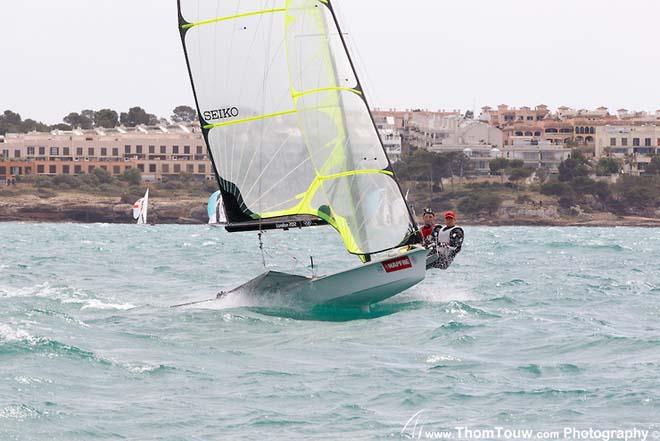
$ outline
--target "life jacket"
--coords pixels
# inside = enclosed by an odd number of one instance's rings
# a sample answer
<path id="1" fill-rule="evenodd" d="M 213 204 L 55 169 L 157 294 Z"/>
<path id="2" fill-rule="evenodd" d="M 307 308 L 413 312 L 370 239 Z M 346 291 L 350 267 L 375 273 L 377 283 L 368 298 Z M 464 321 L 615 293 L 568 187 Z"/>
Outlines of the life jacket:
<path id="1" fill-rule="evenodd" d="M 434 230 L 434 226 L 431 226 L 423 225 L 420 230 L 422 235 L 423 239 L 425 239 L 432 235 Z"/>
<path id="2" fill-rule="evenodd" d="M 438 225 L 433 231 L 434 237 L 437 244 L 440 245 L 444 244 L 446 246 L 441 246 L 437 247 L 437 251 L 439 255 L 449 256 L 453 254 L 455 250 L 450 244 L 451 233 L 456 229 L 461 227 L 455 226 L 445 230 L 445 226 Z"/>

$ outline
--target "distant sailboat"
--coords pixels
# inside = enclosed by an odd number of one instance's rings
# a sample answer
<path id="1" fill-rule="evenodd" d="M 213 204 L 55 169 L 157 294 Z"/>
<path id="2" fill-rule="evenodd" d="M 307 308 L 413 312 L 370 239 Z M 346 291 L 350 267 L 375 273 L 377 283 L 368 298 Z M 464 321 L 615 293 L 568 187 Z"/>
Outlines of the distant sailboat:
<path id="1" fill-rule="evenodd" d="M 207 207 L 209 219 L 209 224 L 214 225 L 222 225 L 226 224 L 226 220 L 223 203 L 221 196 L 221 192 L 217 191 L 209 198 Z"/>
<path id="2" fill-rule="evenodd" d="M 258 231 L 273 229 L 290 229 L 329 224 L 338 232 L 348 252 L 360 258 L 363 265 L 324 277 L 306 277 L 269 271 L 243 286 L 253 290 L 284 289 L 316 304 L 340 304 L 367 308 L 424 280 L 427 250 L 420 245 L 421 235 L 397 181 L 370 112 L 363 88 L 357 76 L 330 0 L 178 0 L 179 26 L 202 129 L 220 188 L 229 232 Z"/>
<path id="3" fill-rule="evenodd" d="M 149 195 L 149 189 L 147 189 L 144 197 L 136 201 L 133 205 L 133 217 L 137 220 L 137 224 L 146 224 L 147 222 L 148 209 Z"/>

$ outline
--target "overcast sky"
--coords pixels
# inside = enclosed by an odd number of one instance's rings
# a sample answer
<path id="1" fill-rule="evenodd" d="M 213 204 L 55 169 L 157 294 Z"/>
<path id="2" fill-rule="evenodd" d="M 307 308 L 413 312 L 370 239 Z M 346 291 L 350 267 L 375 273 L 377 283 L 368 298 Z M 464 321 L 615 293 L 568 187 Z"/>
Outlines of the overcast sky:
<path id="1" fill-rule="evenodd" d="M 653 111 L 660 108 L 660 0 L 557 0 L 544 2 L 527 0 L 334 0 L 353 48 L 372 106 L 463 110 L 504 103 L 516 106 L 546 104 L 554 108 L 563 105 L 579 108 L 594 108 L 604 104 L 614 111 L 620 107 Z M 0 110 L 11 109 L 24 116 L 54 124 L 71 110 L 109 108 L 121 111 L 137 104 L 160 116 L 169 116 L 174 105 L 194 104 L 177 29 L 175 0 L 1 0 L 0 53 Z"/>

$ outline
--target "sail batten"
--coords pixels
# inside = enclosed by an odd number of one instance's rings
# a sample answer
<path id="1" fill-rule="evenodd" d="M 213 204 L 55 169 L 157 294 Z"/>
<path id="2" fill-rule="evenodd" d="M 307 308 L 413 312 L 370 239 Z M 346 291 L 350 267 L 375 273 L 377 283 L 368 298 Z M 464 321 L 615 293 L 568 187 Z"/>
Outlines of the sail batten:
<path id="1" fill-rule="evenodd" d="M 229 225 L 233 230 L 252 229 L 255 224 L 286 224 L 286 219 L 312 218 L 319 222 L 303 222 L 302 226 L 327 222 L 338 231 L 347 250 L 353 254 L 368 255 L 406 244 L 417 231 L 384 150 L 330 3 L 324 0 L 179 0 L 180 30 L 203 131 L 219 182 Z"/>

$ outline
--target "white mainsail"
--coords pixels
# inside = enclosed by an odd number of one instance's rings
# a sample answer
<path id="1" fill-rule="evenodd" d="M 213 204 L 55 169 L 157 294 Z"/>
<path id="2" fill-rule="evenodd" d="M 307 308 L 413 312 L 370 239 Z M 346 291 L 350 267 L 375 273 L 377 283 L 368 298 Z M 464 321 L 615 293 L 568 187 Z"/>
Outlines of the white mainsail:
<path id="1" fill-rule="evenodd" d="M 266 224 L 306 216 L 328 223 L 339 232 L 348 251 L 363 257 L 418 241 L 417 228 L 392 171 L 351 61 L 329 0 L 179 0 L 180 28 L 203 130 L 218 178 L 230 226 L 251 225 L 245 228 L 262 229 Z"/>
<path id="2" fill-rule="evenodd" d="M 148 209 L 149 197 L 149 189 L 147 189 L 143 198 L 140 199 L 133 204 L 133 217 L 137 220 L 137 224 L 146 224 L 147 222 Z"/>
<path id="3" fill-rule="evenodd" d="M 211 195 L 208 201 L 207 208 L 209 220 L 209 224 L 226 224 L 226 219 L 224 211 L 223 201 L 221 197 L 221 192 L 217 191 Z"/>

